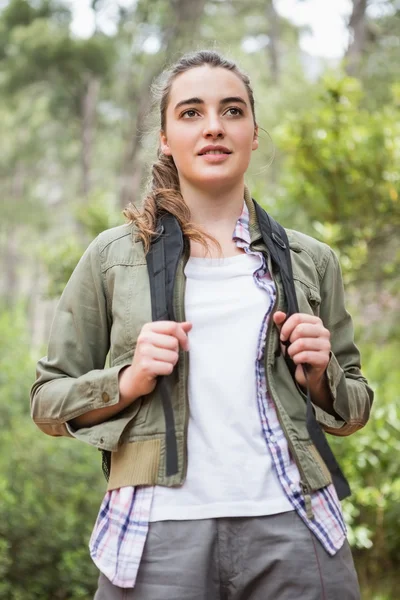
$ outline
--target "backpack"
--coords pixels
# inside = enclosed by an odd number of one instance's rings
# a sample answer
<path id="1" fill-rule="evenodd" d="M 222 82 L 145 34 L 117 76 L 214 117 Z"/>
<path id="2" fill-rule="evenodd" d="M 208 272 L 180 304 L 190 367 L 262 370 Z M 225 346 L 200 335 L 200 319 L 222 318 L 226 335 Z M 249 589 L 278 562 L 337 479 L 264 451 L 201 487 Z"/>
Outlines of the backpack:
<path id="1" fill-rule="evenodd" d="M 169 213 L 165 213 L 159 218 L 156 232 L 146 257 L 150 286 L 153 321 L 162 320 L 175 320 L 173 306 L 173 290 L 177 268 L 184 249 L 183 235 L 177 219 Z M 287 317 L 299 312 L 293 277 L 289 243 L 285 229 L 276 221 L 257 203 L 253 200 L 263 240 L 273 261 L 280 272 L 287 303 Z M 338 496 L 340 500 L 350 495 L 351 491 L 349 485 L 338 464 L 322 429 L 315 416 L 309 390 L 307 385 L 306 419 L 307 427 L 310 437 L 330 472 Z M 157 384 L 161 397 L 166 427 L 166 475 L 170 476 L 178 472 L 178 458 L 174 416 L 170 397 L 168 377 L 159 377 Z M 293 377 L 296 366 L 286 354 L 285 359 Z M 103 465 L 103 471 L 108 471 L 107 459 Z M 307 377 L 306 368 L 303 364 L 306 381 Z"/>

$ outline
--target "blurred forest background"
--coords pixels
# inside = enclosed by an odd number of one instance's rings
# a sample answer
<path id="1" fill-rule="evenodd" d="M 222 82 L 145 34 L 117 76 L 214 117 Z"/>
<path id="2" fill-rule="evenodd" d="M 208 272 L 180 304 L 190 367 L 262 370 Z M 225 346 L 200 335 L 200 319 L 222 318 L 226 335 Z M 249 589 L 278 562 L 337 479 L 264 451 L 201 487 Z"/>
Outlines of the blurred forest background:
<path id="1" fill-rule="evenodd" d="M 341 61 L 319 59 L 306 54 L 299 45 L 303 29 L 279 14 L 279 0 L 181 0 L 91 1 L 96 23 L 90 37 L 80 38 L 71 33 L 71 11 L 67 0 L 0 0 L 0 124 L 1 138 L 0 183 L 1 190 L 0 261 L 0 600 L 89 600 L 93 596 L 97 576 L 86 547 L 105 487 L 98 452 L 71 440 L 47 438 L 30 422 L 28 397 L 36 360 L 43 355 L 56 300 L 84 248 L 99 231 L 123 222 L 121 210 L 131 200 L 139 202 L 155 147 L 153 131 L 158 120 L 145 117 L 151 105 L 150 84 L 154 77 L 183 50 L 215 47 L 233 58 L 250 74 L 255 90 L 258 122 L 270 135 L 264 134 L 247 180 L 253 194 L 282 224 L 308 233 L 332 245 L 339 254 L 346 283 L 348 306 L 353 315 L 365 373 L 376 391 L 375 409 L 368 427 L 348 439 L 332 440 L 354 492 L 344 507 L 365 600 L 396 600 L 400 593 L 400 234 L 400 2 L 395 0 L 349 0 L 349 46 Z"/>

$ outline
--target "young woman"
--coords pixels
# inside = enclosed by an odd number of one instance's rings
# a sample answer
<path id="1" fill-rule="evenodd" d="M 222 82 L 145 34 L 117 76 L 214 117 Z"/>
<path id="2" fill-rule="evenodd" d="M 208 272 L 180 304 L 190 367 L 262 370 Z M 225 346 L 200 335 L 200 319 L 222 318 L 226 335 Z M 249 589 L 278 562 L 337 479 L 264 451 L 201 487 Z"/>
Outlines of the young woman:
<path id="1" fill-rule="evenodd" d="M 250 81 L 237 66 L 214 52 L 203 51 L 183 57 L 166 75 L 160 103 L 160 143 L 157 162 L 153 165 L 151 187 L 141 211 L 128 207 L 129 224 L 104 232 L 89 246 L 68 283 L 56 313 L 47 356 L 38 363 L 38 378 L 32 390 L 32 416 L 44 433 L 76 437 L 103 450 L 109 484 L 90 543 L 91 556 L 101 571 L 96 600 L 130 599 L 147 600 L 310 600 L 359 599 L 359 590 L 338 497 L 332 481 L 333 468 L 310 434 L 309 421 L 316 418 L 325 430 L 336 435 L 349 435 L 367 423 L 373 395 L 362 375 L 351 320 L 344 307 L 340 268 L 331 248 L 305 235 L 289 230 L 290 253 L 299 311 L 289 316 L 282 273 L 271 257 L 260 216 L 264 214 L 252 199 L 243 181 L 252 153 L 258 146 L 258 129 Z M 103 368 L 109 352 L 111 367 Z"/>

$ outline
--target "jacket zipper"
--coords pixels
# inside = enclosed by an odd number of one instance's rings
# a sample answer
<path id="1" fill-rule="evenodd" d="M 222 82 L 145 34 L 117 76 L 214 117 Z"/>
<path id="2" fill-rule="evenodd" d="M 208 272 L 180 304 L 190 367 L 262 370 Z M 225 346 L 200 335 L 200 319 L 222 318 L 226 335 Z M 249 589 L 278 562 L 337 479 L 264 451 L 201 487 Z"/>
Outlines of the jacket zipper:
<path id="1" fill-rule="evenodd" d="M 269 363 L 267 351 L 272 330 L 273 317 L 279 303 L 279 288 L 274 277 L 270 257 L 267 257 L 269 271 L 271 274 L 275 285 L 276 295 L 275 302 L 268 321 L 264 355 L 266 358 L 266 364 L 267 368 L 266 373 L 266 384 L 269 395 L 275 404 L 278 420 L 283 431 L 290 450 L 300 474 L 300 485 L 303 493 L 307 517 L 309 519 L 313 519 L 314 517 L 311 500 L 310 489 L 306 482 L 305 474 L 301 464 L 297 457 L 296 451 L 281 417 L 271 388 L 269 384 L 269 376 L 268 369 Z"/>

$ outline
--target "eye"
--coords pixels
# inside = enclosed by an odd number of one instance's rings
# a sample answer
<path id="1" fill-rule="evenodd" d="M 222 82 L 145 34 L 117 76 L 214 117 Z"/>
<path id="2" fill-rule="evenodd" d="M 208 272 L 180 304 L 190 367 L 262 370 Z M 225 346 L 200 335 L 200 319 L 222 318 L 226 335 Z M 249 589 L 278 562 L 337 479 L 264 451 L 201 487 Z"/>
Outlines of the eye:
<path id="1" fill-rule="evenodd" d="M 232 107 L 228 108 L 225 114 L 227 114 L 230 116 L 234 116 L 234 117 L 243 115 L 243 110 L 238 107 Z"/>
<path id="2" fill-rule="evenodd" d="M 198 113 L 196 110 L 192 109 L 189 109 L 185 111 L 181 114 L 181 117 L 186 118 L 192 118 L 198 115 Z"/>

